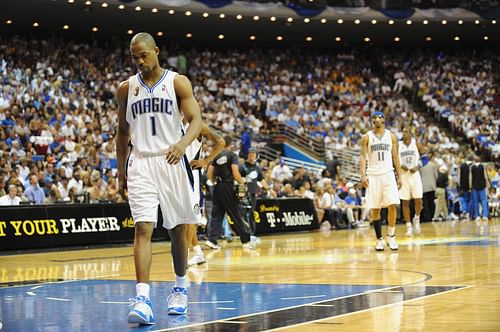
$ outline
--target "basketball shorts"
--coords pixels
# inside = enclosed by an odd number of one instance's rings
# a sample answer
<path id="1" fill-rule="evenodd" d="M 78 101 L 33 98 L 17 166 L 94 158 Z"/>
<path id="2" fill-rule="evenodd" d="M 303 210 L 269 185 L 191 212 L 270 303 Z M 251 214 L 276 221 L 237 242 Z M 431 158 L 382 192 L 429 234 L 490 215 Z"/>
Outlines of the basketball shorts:
<path id="1" fill-rule="evenodd" d="M 401 180 L 400 197 L 402 200 L 421 199 L 423 196 L 422 182 L 420 173 L 416 172 L 412 173 L 408 171 L 402 171 L 401 176 Z"/>
<path id="2" fill-rule="evenodd" d="M 175 165 L 168 164 L 164 156 L 142 156 L 132 152 L 127 162 L 127 183 L 129 204 L 134 222 L 154 222 L 156 227 L 158 216 L 158 205 L 161 209 L 163 217 L 162 223 L 164 228 L 171 229 L 180 224 L 198 224 L 201 220 L 199 201 L 195 199 L 193 178 L 191 169 L 185 157 Z"/>
<path id="3" fill-rule="evenodd" d="M 368 187 L 366 193 L 366 207 L 370 209 L 377 209 L 384 208 L 396 204 L 400 204 L 399 192 L 394 172 L 392 171 L 385 174 L 379 175 L 368 175 Z"/>

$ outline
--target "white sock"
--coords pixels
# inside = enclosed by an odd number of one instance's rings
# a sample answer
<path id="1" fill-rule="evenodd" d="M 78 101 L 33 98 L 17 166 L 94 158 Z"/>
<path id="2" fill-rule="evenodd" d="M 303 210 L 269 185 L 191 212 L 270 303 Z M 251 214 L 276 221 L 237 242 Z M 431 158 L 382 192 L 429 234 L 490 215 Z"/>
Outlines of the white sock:
<path id="1" fill-rule="evenodd" d="M 415 224 L 419 224 L 420 222 L 420 215 L 416 215 L 415 214 L 414 219 Z"/>
<path id="2" fill-rule="evenodd" d="M 200 245 L 197 245 L 193 247 L 193 251 L 194 251 L 196 255 L 203 255 L 202 249 L 201 249 Z"/>
<path id="3" fill-rule="evenodd" d="M 137 296 L 141 296 L 141 295 L 146 297 L 149 298 L 150 290 L 150 285 L 146 283 L 137 283 L 136 286 L 136 290 Z"/>
<path id="4" fill-rule="evenodd" d="M 408 222 L 406 223 L 407 229 L 412 229 L 412 223 L 411 222 Z"/>
<path id="5" fill-rule="evenodd" d="M 395 226 L 388 226 L 388 235 L 390 236 L 394 236 L 395 234 Z"/>
<path id="6" fill-rule="evenodd" d="M 187 275 L 181 277 L 176 275 L 175 287 L 179 287 L 186 288 L 188 287 L 189 283 Z"/>

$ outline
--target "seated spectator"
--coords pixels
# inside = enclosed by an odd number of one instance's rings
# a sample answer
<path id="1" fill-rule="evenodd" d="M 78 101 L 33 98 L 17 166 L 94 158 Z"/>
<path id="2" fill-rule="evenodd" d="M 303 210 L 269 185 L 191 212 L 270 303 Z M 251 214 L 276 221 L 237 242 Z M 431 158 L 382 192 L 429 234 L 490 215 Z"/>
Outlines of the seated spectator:
<path id="1" fill-rule="evenodd" d="M 31 176 L 30 174 L 30 183 L 29 187 L 25 190 L 24 194 L 32 204 L 43 204 L 44 201 L 46 196 L 44 191 L 39 185 L 38 179 L 37 175 L 32 174 Z"/>
<path id="2" fill-rule="evenodd" d="M 19 205 L 21 201 L 21 197 L 17 196 L 18 192 L 18 189 L 16 185 L 9 185 L 8 190 L 8 194 L 4 195 L 0 197 L 0 206 L 8 206 Z"/>

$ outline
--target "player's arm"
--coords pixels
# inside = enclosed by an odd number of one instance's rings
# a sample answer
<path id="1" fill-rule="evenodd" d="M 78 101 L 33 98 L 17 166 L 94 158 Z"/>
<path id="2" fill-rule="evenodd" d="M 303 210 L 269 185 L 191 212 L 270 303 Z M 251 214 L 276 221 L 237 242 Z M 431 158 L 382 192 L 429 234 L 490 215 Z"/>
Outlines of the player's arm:
<path id="1" fill-rule="evenodd" d="M 392 147 L 392 155 L 393 165 L 396 171 L 398 188 L 402 187 L 401 186 L 401 168 L 398 147 L 398 142 L 397 138 L 395 134 L 391 133 Z"/>
<path id="2" fill-rule="evenodd" d="M 215 157 L 222 151 L 225 146 L 225 142 L 223 138 L 219 135 L 212 129 L 205 124 L 202 124 L 201 135 L 206 137 L 214 143 L 211 153 L 204 159 L 196 160 L 191 161 L 190 166 L 193 168 L 206 168 Z"/>
<path id="3" fill-rule="evenodd" d="M 126 110 L 127 106 L 129 82 L 128 80 L 120 83 L 116 94 L 116 98 L 118 105 L 118 128 L 116 136 L 116 146 L 118 173 L 117 171 L 118 179 L 118 189 L 121 196 L 125 199 L 124 191 L 126 187 L 126 160 L 128 152 L 129 129 L 129 125 L 126 119 Z"/>
<path id="4" fill-rule="evenodd" d="M 424 147 L 421 143 L 417 142 L 416 141 L 417 149 L 418 151 L 420 156 L 422 157 L 426 152 Z M 412 173 L 417 172 L 420 168 L 420 162 L 418 165 L 410 170 Z"/>
<path id="5" fill-rule="evenodd" d="M 166 152 L 166 159 L 169 164 L 176 164 L 185 153 L 186 147 L 195 139 L 199 136 L 202 126 L 202 120 L 199 106 L 194 97 L 191 83 L 187 77 L 183 75 L 176 75 L 174 79 L 174 86 L 175 92 L 180 103 L 180 110 L 189 124 L 189 126 L 186 133 L 179 142 L 170 146 Z"/>
<path id="6" fill-rule="evenodd" d="M 210 164 L 207 171 L 207 177 L 209 181 L 213 184 L 215 183 L 215 179 L 214 166 L 211 164 Z"/>
<path id="7" fill-rule="evenodd" d="M 364 188 L 368 187 L 368 180 L 366 176 L 366 160 L 368 145 L 368 135 L 366 134 L 361 138 L 360 143 L 360 154 L 359 167 L 361 180 L 361 184 Z"/>
<path id="8" fill-rule="evenodd" d="M 234 178 L 238 183 L 238 184 L 243 185 L 246 183 L 241 175 L 239 168 L 238 157 L 237 159 L 236 155 L 233 155 L 233 159 L 231 163 L 231 168 L 232 174 Z"/>

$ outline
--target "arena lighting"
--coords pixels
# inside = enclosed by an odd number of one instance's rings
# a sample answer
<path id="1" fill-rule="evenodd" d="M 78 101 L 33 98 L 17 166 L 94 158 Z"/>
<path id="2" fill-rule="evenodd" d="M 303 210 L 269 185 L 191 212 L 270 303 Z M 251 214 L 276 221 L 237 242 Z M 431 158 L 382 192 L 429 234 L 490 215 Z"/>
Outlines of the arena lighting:
<path id="1" fill-rule="evenodd" d="M 496 24 L 497 23 L 496 20 L 492 20 L 491 22 L 492 24 Z"/>
<path id="2" fill-rule="evenodd" d="M 39 27 L 39 23 L 37 22 L 35 22 L 31 25 L 34 27 Z"/>
<path id="3" fill-rule="evenodd" d="M 483 38 L 486 42 L 489 38 L 486 34 Z"/>
<path id="4" fill-rule="evenodd" d="M 105 2 L 104 1 L 101 5 L 101 7 L 106 8 L 108 7 L 108 4 Z"/>
<path id="5" fill-rule="evenodd" d="M 171 15 L 175 14 L 175 10 L 171 9 L 167 12 Z"/>
<path id="6" fill-rule="evenodd" d="M 90 5 L 93 3 L 91 1 L 87 0 L 86 2 L 85 0 L 85 5 Z"/>
<path id="7" fill-rule="evenodd" d="M 253 15 L 253 20 L 256 21 L 257 21 L 261 18 L 259 16 L 255 15 L 254 17 Z"/>
<path id="8" fill-rule="evenodd" d="M 158 9 L 156 8 L 152 8 L 151 11 L 153 13 L 157 13 L 158 11 Z"/>
<path id="9" fill-rule="evenodd" d="M 428 42 L 432 41 L 432 38 L 429 36 L 424 39 Z"/>
<path id="10" fill-rule="evenodd" d="M 394 36 L 394 41 L 397 42 L 401 41 L 400 40 L 400 37 L 396 36 L 395 38 Z"/>
<path id="11" fill-rule="evenodd" d="M 274 22 L 275 20 L 276 22 L 276 17 L 272 16 L 271 15 L 270 20 Z"/>
<path id="12" fill-rule="evenodd" d="M 70 4 L 74 3 L 74 0 L 68 0 L 68 4 L 69 2 Z"/>
<path id="13" fill-rule="evenodd" d="M 63 27 L 63 30 L 68 30 L 69 29 L 69 25 L 65 24 L 67 25 L 63 25 L 62 29 Z"/>
<path id="14" fill-rule="evenodd" d="M 476 25 L 480 24 L 480 21 L 479 20 L 475 20 L 474 22 Z"/>
<path id="15" fill-rule="evenodd" d="M 460 39 L 460 37 L 459 36 L 455 36 L 454 39 L 455 41 L 459 41 Z"/>
<path id="16" fill-rule="evenodd" d="M 307 42 L 310 42 L 314 39 L 310 36 L 307 36 L 306 39 Z"/>
<path id="17" fill-rule="evenodd" d="M 395 23 L 394 20 L 390 20 L 389 19 L 388 24 L 393 25 Z"/>
<path id="18" fill-rule="evenodd" d="M 185 36 L 187 37 L 185 38 L 192 38 L 193 34 L 192 36 L 192 33 L 188 32 L 188 34 L 187 32 Z"/>
<path id="19" fill-rule="evenodd" d="M 287 20 L 287 22 L 291 23 L 292 21 L 293 23 L 293 18 L 292 17 L 288 17 Z"/>
<path id="20" fill-rule="evenodd" d="M 305 24 L 310 23 L 310 19 L 309 18 L 305 18 L 304 21 L 304 23 L 307 23 Z"/>
<path id="21" fill-rule="evenodd" d="M 188 11 L 185 12 L 186 17 L 187 16 L 191 16 L 192 14 L 192 12 L 188 10 Z"/>
<path id="22" fill-rule="evenodd" d="M 91 29 L 93 32 L 97 32 L 98 31 L 98 27 L 94 27 Z"/>
<path id="23" fill-rule="evenodd" d="M 338 19 L 337 22 L 339 24 L 343 24 L 344 20 L 343 22 L 343 19 Z"/>
<path id="24" fill-rule="evenodd" d="M 458 20 L 458 24 L 461 25 L 463 24 L 463 20 Z"/>
<path id="25" fill-rule="evenodd" d="M 423 23 L 425 25 L 426 25 L 430 22 L 427 20 L 423 20 L 422 24 Z"/>
<path id="26" fill-rule="evenodd" d="M 236 17 L 237 20 L 240 20 L 244 17 L 242 15 L 238 14 Z"/>
<path id="27" fill-rule="evenodd" d="M 219 18 L 223 19 L 224 17 L 225 19 L 225 15 L 226 14 L 223 13 L 219 14 Z"/>
<path id="28" fill-rule="evenodd" d="M 282 41 L 283 40 L 283 36 L 280 36 L 280 35 L 276 37 L 277 42 L 278 41 Z"/>
<path id="29" fill-rule="evenodd" d="M 250 34 L 249 39 L 253 41 L 256 40 L 256 36 L 255 35 L 251 35 Z"/>
<path id="30" fill-rule="evenodd" d="M 9 19 L 5 22 L 5 23 L 9 25 L 13 23 L 13 21 Z"/>
<path id="31" fill-rule="evenodd" d="M 447 20 L 443 20 L 440 22 L 444 25 L 446 25 L 448 23 Z"/>
<path id="32" fill-rule="evenodd" d="M 336 42 L 340 42 L 341 41 L 341 37 L 337 36 L 335 39 Z"/>
<path id="33" fill-rule="evenodd" d="M 377 20 L 374 19 L 372 20 L 371 21 L 372 24 L 377 24 Z"/>
<path id="34" fill-rule="evenodd" d="M 128 29 L 130 30 L 127 30 L 127 34 L 132 35 L 133 34 L 133 30 L 132 29 Z"/>
<path id="35" fill-rule="evenodd" d="M 365 37 L 364 40 L 366 42 L 370 42 L 371 39 L 369 37 Z"/>
<path id="36" fill-rule="evenodd" d="M 357 19 L 353 22 L 356 24 L 360 24 L 362 22 L 358 19 Z"/>
<path id="37" fill-rule="evenodd" d="M 323 24 L 327 23 L 327 21 L 325 18 L 321 19 L 320 23 L 321 22 Z"/>
<path id="38" fill-rule="evenodd" d="M 161 37 L 165 34 L 164 33 L 160 31 L 155 34 L 159 37 Z"/>
<path id="39" fill-rule="evenodd" d="M 206 18 L 210 15 L 206 12 L 205 12 L 201 15 L 205 18 Z"/>
<path id="40" fill-rule="evenodd" d="M 120 4 L 118 7 L 118 9 L 122 10 L 126 7 L 122 4 Z"/>
<path id="41" fill-rule="evenodd" d="M 136 6 L 135 9 L 136 11 L 140 11 L 143 9 L 139 6 Z"/>
<path id="42" fill-rule="evenodd" d="M 222 40 L 222 38 L 223 40 L 225 36 L 223 34 L 219 34 L 218 37 L 218 39 Z"/>
<path id="43" fill-rule="evenodd" d="M 407 20 L 406 23 L 407 25 L 411 25 L 413 23 L 412 20 Z"/>

